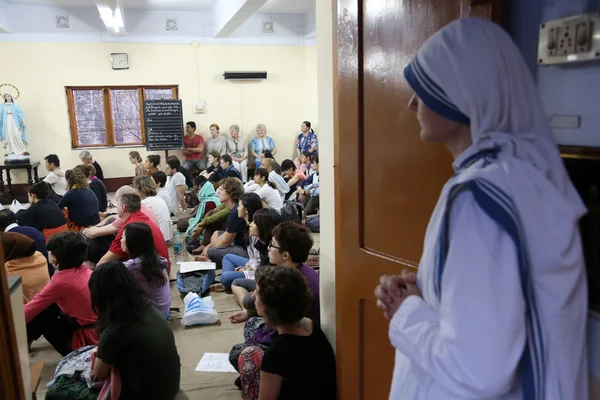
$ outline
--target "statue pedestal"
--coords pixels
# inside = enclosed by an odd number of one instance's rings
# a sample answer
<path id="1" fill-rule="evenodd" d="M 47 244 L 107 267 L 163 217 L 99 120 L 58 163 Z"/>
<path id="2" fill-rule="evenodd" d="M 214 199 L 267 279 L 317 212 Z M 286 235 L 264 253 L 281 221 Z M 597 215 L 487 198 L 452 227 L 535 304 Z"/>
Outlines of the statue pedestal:
<path id="1" fill-rule="evenodd" d="M 39 182 L 38 169 L 40 165 L 40 162 L 28 162 L 24 163 L 8 162 L 5 161 L 5 163 L 0 165 L 0 202 L 3 204 L 9 204 L 16 199 L 22 202 L 27 202 L 27 199 L 19 198 L 15 197 L 12 185 L 12 179 L 10 173 L 11 170 L 26 169 L 28 174 L 28 185 Z M 3 175 L 5 170 L 6 172 L 7 193 L 5 191 Z M 32 170 L 33 172 L 33 178 L 32 175 Z"/>

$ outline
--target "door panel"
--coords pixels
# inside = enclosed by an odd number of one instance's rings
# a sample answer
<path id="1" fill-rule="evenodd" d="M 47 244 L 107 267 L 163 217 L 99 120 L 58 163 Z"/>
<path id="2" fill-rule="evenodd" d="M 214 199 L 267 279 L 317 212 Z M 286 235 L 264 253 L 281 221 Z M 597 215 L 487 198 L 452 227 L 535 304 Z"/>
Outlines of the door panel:
<path id="1" fill-rule="evenodd" d="M 445 25 L 460 17 L 475 15 L 489 18 L 498 6 L 498 2 L 458 0 L 337 0 L 337 95 L 336 142 L 337 146 L 336 197 L 336 255 L 337 349 L 339 386 L 342 399 L 384 399 L 388 396 L 392 373 L 394 352 L 388 337 L 388 323 L 377 308 L 373 292 L 381 275 L 398 273 L 406 267 L 417 268 L 427 224 L 444 182 L 451 176 L 451 156 L 442 146 L 420 141 L 417 117 L 406 106 L 413 93 L 403 78 L 403 69 L 428 37 Z"/>

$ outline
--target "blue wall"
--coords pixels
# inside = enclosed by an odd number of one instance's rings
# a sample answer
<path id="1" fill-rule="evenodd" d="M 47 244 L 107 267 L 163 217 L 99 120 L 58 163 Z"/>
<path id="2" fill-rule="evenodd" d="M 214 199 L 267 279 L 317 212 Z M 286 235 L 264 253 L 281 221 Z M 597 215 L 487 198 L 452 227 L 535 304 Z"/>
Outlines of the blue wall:
<path id="1" fill-rule="evenodd" d="M 587 64 L 572 64 L 560 66 L 553 66 L 537 67 L 537 47 L 539 35 L 539 26 L 542 22 L 579 14 L 590 11 L 600 11 L 600 0 L 509 0 L 509 21 L 508 29 L 520 48 L 538 83 L 539 92 L 548 115 L 554 114 L 565 115 L 581 115 L 581 126 L 577 129 L 557 129 L 553 131 L 559 144 L 585 146 L 600 146 L 600 61 Z"/>

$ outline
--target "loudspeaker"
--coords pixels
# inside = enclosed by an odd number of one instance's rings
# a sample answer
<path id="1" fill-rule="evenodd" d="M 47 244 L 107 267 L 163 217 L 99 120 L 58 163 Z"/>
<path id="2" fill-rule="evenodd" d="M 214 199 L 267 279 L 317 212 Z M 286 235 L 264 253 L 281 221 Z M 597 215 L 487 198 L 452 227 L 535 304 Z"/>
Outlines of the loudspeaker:
<path id="1" fill-rule="evenodd" d="M 231 72 L 225 71 L 223 75 L 225 80 L 260 80 L 267 79 L 267 71 L 259 72 Z"/>

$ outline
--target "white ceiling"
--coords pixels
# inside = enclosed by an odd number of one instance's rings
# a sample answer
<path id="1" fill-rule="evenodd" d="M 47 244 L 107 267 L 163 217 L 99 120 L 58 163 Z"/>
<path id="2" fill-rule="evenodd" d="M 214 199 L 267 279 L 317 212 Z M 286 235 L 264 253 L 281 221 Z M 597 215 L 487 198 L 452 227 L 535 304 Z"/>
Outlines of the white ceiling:
<path id="1" fill-rule="evenodd" d="M 269 13 L 304 13 L 316 7 L 316 0 L 268 0 L 266 4 L 261 7 L 260 12 Z"/>
<path id="2" fill-rule="evenodd" d="M 218 0 L 122 0 L 124 7 L 129 8 L 153 10 L 182 11 L 210 11 Z M 316 0 L 269 0 L 260 10 L 260 12 L 271 13 L 303 13 L 315 8 Z M 36 5 L 66 7 L 95 7 L 94 0 L 8 0 L 8 4 L 25 5 Z"/>

